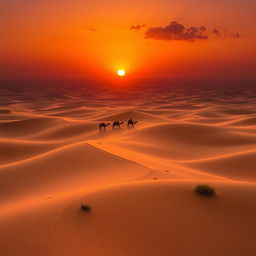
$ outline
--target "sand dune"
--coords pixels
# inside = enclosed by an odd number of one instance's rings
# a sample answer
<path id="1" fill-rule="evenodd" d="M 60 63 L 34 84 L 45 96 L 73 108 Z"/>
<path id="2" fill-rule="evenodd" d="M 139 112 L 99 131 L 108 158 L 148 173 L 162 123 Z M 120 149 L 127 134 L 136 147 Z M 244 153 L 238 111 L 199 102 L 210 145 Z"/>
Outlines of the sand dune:
<path id="1" fill-rule="evenodd" d="M 230 128 L 218 126 L 214 126 L 184 123 L 171 123 L 166 124 L 161 124 L 150 126 L 144 126 L 123 132 L 122 137 L 114 135 L 103 138 L 102 143 L 112 152 L 111 148 L 118 146 L 121 152 L 122 148 L 148 155 L 150 157 L 159 157 L 161 162 L 163 159 L 182 160 L 195 160 L 214 156 L 216 157 L 221 156 L 226 153 L 234 153 L 255 148 L 256 138 L 255 134 L 244 134 Z"/>
<path id="2" fill-rule="evenodd" d="M 2 115 L 7 114 L 11 114 L 11 111 L 7 109 L 0 109 L 0 115 L 1 115 L 4 114 Z"/>
<path id="3" fill-rule="evenodd" d="M 99 186 L 106 185 L 138 178 L 146 175 L 152 170 L 132 162 L 99 150 L 82 142 L 73 145 L 65 146 L 49 152 L 17 162 L 0 166 L 0 181 L 1 193 L 0 197 L 2 202 L 22 198 L 39 195 L 51 195 L 63 190 L 70 191 L 80 189 L 88 189 L 95 185 Z"/>
<path id="4" fill-rule="evenodd" d="M 217 145 L 226 146 L 232 146 L 248 144 L 248 145 L 256 143 L 256 136 L 251 136 L 237 133 L 230 129 L 218 126 L 200 125 L 196 124 L 178 123 L 172 124 L 163 124 L 150 127 L 136 132 L 136 136 L 140 137 L 142 136 L 147 141 L 152 141 L 156 144 L 160 144 L 170 140 L 175 142 L 177 141 L 183 143 L 190 144 L 194 144 L 208 146 L 219 146 Z"/>
<path id="5" fill-rule="evenodd" d="M 184 164 L 199 170 L 216 174 L 221 176 L 225 176 L 233 179 L 244 180 L 250 180 L 248 181 L 256 180 L 256 151 L 249 151 L 247 152 L 241 152 L 220 157 L 194 161 L 188 162 L 184 162 Z"/>
<path id="6" fill-rule="evenodd" d="M 0 140 L 0 153 L 1 151 L 0 160 L 0 166 L 3 164 L 19 161 L 41 154 L 58 147 L 60 144 L 55 143 L 51 142 L 36 142 L 28 140 Z"/>
<path id="7" fill-rule="evenodd" d="M 211 118 L 215 119 L 222 118 L 227 118 L 224 114 L 219 112 L 214 109 L 205 109 L 197 111 L 196 115 L 197 113 L 197 115 L 208 119 L 213 119 Z"/>
<path id="8" fill-rule="evenodd" d="M 88 109 L 89 108 L 80 108 L 76 109 L 72 109 L 66 110 L 55 112 L 50 112 L 51 117 L 52 116 L 63 117 L 82 117 L 86 118 L 87 116 L 91 116 L 95 113 L 97 113 L 97 110 L 92 108 Z"/>
<path id="9" fill-rule="evenodd" d="M 41 131 L 59 124 L 63 124 L 64 122 L 63 120 L 51 118 L 45 118 L 34 118 L 9 122 L 0 123 L 0 136 L 3 137 L 5 136 L 10 137 L 19 137 L 27 135 L 30 135 L 36 132 L 40 132 Z"/>
<path id="10" fill-rule="evenodd" d="M 112 121 L 118 120 L 125 121 L 132 117 L 133 118 L 136 120 L 138 120 L 146 122 L 162 122 L 167 120 L 164 117 L 151 114 L 145 113 L 138 111 L 130 110 L 132 111 L 123 111 L 123 112 L 111 115 L 105 115 L 101 117 L 98 117 L 97 120 L 101 120 Z"/>
<path id="11" fill-rule="evenodd" d="M 254 116 L 252 117 L 244 118 L 244 119 L 236 121 L 231 122 L 230 125 L 235 126 L 256 126 L 256 117 Z"/>
<path id="12" fill-rule="evenodd" d="M 217 190 L 219 194 L 214 198 L 210 199 L 198 197 L 193 191 L 196 182 L 179 182 L 175 183 L 165 182 L 157 183 L 145 183 L 119 187 L 97 192 L 75 201 L 70 206 L 66 208 L 57 224 L 55 235 L 56 241 L 50 245 L 55 255 L 84 255 L 85 251 L 89 255 L 101 256 L 103 252 L 107 255 L 128 255 L 175 255 L 224 255 L 249 255 L 256 252 L 254 244 L 250 237 L 256 236 L 254 217 L 256 209 L 252 199 L 256 196 L 256 186 L 239 185 L 216 183 L 212 184 Z M 85 202 L 92 206 L 92 211 L 89 215 L 79 211 L 79 205 Z"/>
<path id="13" fill-rule="evenodd" d="M 68 122 L 70 123 L 65 123 L 65 125 L 54 127 L 51 129 L 44 130 L 39 133 L 34 134 L 29 136 L 30 139 L 39 140 L 60 140 L 73 138 L 79 136 L 85 135 L 92 132 L 98 132 L 98 123 L 92 122 L 80 123 L 72 122 Z"/>
<path id="14" fill-rule="evenodd" d="M 237 95 L 226 92 L 194 88 L 171 88 L 164 93 L 155 88 L 138 91 L 121 90 L 116 92 L 103 91 L 90 88 L 46 88 L 39 90 L 34 87 L 30 90 L 20 89 L 18 96 L 5 90 L 1 98 L 0 121 L 0 256 L 78 256 L 82 255 L 97 256 L 118 256 L 153 255 L 165 256 L 210 255 L 231 256 L 252 255 L 256 253 L 254 242 L 256 226 L 254 219 L 256 212 L 254 200 L 256 193 L 256 142 L 255 101 L 251 92 L 240 91 Z M 99 122 L 126 121 L 131 118 L 139 121 L 134 128 L 127 128 L 126 122 L 118 129 L 112 129 L 111 125 L 104 130 L 99 130 Z M 194 192 L 194 187 L 201 183 L 210 185 L 216 189 L 216 195 L 211 198 L 201 197 Z M 84 203 L 91 206 L 91 213 L 84 213 L 79 207 Z"/>

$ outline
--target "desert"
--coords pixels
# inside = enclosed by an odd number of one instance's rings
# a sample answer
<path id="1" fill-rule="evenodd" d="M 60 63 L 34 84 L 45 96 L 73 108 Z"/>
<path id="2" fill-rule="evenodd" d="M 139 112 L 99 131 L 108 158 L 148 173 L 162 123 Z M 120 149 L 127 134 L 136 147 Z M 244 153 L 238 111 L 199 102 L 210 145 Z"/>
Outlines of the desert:
<path id="1" fill-rule="evenodd" d="M 67 87 L 45 90 L 22 88 L 17 95 L 7 88 L 1 89 L 0 126 L 0 194 L 1 201 L 0 222 L 0 254 L 4 256 L 59 256 L 83 255 L 98 256 L 172 255 L 176 256 L 191 255 L 252 255 L 256 253 L 254 238 L 256 234 L 255 207 L 256 187 L 256 136 L 255 87 L 239 88 L 236 95 L 227 93 L 230 89 L 209 90 L 205 93 L 198 87 L 178 88 L 164 88 L 165 92 L 148 88 L 143 88 L 143 97 L 139 96 L 141 88 L 131 91 L 105 91 L 101 94 L 96 90 L 77 87 L 72 91 Z M 195 186 L 205 184 L 214 188 L 215 194 L 210 198 L 195 193 Z M 137 121 L 132 128 L 127 127 L 127 121 L 131 118 Z M 112 128 L 112 123 L 117 120 L 123 121 L 119 128 Z M 100 122 L 111 123 L 106 128 L 99 129 Z M 83 203 L 91 207 L 88 212 L 81 210 Z"/>

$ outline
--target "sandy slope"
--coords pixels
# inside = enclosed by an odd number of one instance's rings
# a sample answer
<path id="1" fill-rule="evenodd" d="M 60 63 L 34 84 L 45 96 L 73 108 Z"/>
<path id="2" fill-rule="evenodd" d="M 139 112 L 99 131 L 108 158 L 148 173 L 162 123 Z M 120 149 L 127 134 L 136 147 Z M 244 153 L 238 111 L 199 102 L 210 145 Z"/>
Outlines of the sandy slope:
<path id="1" fill-rule="evenodd" d="M 28 197 L 35 197 L 41 195 L 54 195 L 59 193 L 59 191 L 66 191 L 73 192 L 73 190 L 86 189 L 97 186 L 97 187 L 137 179 L 149 174 L 151 170 L 128 160 L 123 159 L 92 147 L 84 142 L 74 144 L 62 147 L 43 154 L 14 163 L 2 165 L 0 172 L 1 201 L 3 202 L 11 200 L 20 199 L 24 200 Z"/>
<path id="2" fill-rule="evenodd" d="M 256 194 L 256 186 L 240 184 L 210 183 L 217 189 L 218 193 L 216 197 L 210 199 L 197 196 L 192 190 L 197 182 L 159 182 L 141 183 L 104 190 L 87 196 L 76 201 L 67 208 L 57 223 L 55 244 L 50 245 L 55 255 L 115 255 L 122 255 L 126 256 L 135 255 L 223 255 L 248 255 L 256 253 L 255 245 L 252 239 L 256 234 L 254 217 L 256 213 L 256 207 L 252 202 Z M 91 214 L 86 214 L 78 210 L 79 206 L 83 201 L 93 206 Z M 64 242 L 67 246 L 61 246 Z"/>
<path id="3" fill-rule="evenodd" d="M 254 255 L 256 251 L 254 244 L 256 225 L 255 219 L 256 209 L 254 201 L 256 194 L 256 142 L 255 101 L 251 96 L 246 99 L 248 94 L 229 97 L 229 93 L 223 95 L 205 94 L 186 95 L 183 90 L 164 94 L 153 94 L 137 101 L 132 97 L 100 93 L 96 96 L 86 91 L 72 94 L 70 90 L 53 94 L 52 99 L 37 92 L 24 90 L 18 95 L 11 94 L 2 98 L 0 110 L 0 256 L 78 256 L 82 255 L 97 256 L 115 256 L 220 255 Z M 131 117 L 139 121 L 134 128 L 127 128 L 125 123 L 121 129 L 112 130 L 111 125 L 104 131 L 99 131 L 97 124 L 101 121 L 111 122 L 118 119 L 125 121 Z M 201 197 L 194 193 L 194 186 L 202 183 L 211 184 L 216 190 L 216 196 L 212 198 Z M 89 204 L 92 209 L 91 213 L 82 212 L 79 207 L 83 203 Z M 247 104 L 237 106 L 240 100 Z M 38 96 L 31 98 L 31 93 Z"/>

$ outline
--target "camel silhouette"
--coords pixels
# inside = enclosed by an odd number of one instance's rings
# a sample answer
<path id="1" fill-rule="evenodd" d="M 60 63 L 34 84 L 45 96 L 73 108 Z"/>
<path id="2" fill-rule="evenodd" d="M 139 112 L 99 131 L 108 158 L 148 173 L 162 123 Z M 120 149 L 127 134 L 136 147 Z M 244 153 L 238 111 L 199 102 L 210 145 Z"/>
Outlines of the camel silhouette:
<path id="1" fill-rule="evenodd" d="M 134 127 L 134 125 L 139 121 L 133 121 L 131 117 L 127 122 L 127 127 Z"/>
<path id="2" fill-rule="evenodd" d="M 113 128 L 118 127 L 116 128 L 121 128 L 121 126 L 119 126 L 125 122 L 121 121 L 123 122 L 115 121 L 114 120 L 112 127 Z"/>
<path id="3" fill-rule="evenodd" d="M 109 125 L 111 124 L 109 123 L 105 123 L 103 122 L 99 124 L 99 128 L 100 130 L 104 129 L 105 131 L 105 128 Z"/>

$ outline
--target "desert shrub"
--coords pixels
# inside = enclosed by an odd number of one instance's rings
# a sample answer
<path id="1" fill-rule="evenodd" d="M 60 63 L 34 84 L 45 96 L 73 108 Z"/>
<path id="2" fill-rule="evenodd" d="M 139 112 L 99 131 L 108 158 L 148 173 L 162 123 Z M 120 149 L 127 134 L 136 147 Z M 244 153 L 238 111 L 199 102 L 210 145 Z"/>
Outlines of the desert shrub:
<path id="1" fill-rule="evenodd" d="M 215 192 L 214 188 L 211 187 L 207 185 L 197 185 L 195 189 L 195 190 L 199 195 L 206 196 L 213 196 Z"/>
<path id="2" fill-rule="evenodd" d="M 83 204 L 81 206 L 81 210 L 88 212 L 92 211 L 91 210 L 90 206 Z"/>

